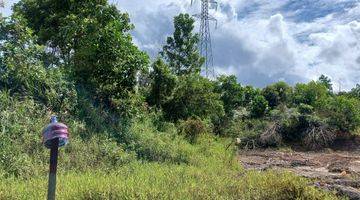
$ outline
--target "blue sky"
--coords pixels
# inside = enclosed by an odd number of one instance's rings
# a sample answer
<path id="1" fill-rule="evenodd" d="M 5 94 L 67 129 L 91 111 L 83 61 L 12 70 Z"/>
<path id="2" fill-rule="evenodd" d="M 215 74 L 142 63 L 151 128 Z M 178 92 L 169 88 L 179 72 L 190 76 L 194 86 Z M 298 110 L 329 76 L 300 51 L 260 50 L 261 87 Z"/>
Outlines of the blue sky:
<path id="1" fill-rule="evenodd" d="M 249 84 L 261 87 L 280 80 L 293 84 L 297 82 L 305 82 L 318 78 L 322 73 L 333 79 L 336 90 L 348 90 L 360 81 L 360 0 L 219 0 L 219 8 L 210 12 L 219 20 L 218 28 L 212 30 L 216 71 L 220 74 L 236 74 L 241 84 Z M 134 42 L 142 49 L 154 57 L 160 50 L 165 41 L 166 37 L 172 33 L 172 18 L 183 11 L 192 14 L 199 12 L 199 1 L 194 5 L 190 7 L 190 0 L 111 0 L 121 11 L 129 13 L 136 28 L 132 33 L 134 37 Z M 7 8 L 0 10 L 5 15 L 10 14 L 9 7 L 15 0 L 7 0 Z"/>

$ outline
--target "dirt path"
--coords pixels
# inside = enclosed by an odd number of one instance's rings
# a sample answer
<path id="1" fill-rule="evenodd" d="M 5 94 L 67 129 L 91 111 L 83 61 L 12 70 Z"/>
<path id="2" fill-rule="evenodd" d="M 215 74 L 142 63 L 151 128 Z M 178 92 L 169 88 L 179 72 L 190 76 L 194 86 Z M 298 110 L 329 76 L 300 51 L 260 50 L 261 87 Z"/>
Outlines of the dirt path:
<path id="1" fill-rule="evenodd" d="M 345 151 L 333 151 L 329 150 L 329 152 L 301 152 L 287 151 L 265 150 L 252 150 L 250 151 L 239 151 L 239 158 L 240 161 L 246 169 L 265 170 L 269 169 L 290 171 L 304 177 L 314 179 L 316 186 L 324 189 L 337 190 L 339 195 L 344 195 L 350 198 L 351 200 L 360 199 L 360 151 L 349 152 Z"/>

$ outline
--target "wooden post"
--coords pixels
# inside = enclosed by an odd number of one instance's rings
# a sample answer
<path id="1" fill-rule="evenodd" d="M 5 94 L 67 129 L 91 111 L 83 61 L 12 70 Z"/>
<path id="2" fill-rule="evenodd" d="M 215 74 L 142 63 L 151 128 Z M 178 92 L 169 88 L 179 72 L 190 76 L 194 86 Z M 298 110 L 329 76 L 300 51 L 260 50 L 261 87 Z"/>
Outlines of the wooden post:
<path id="1" fill-rule="evenodd" d="M 56 192 L 56 182 L 57 164 L 58 154 L 59 138 L 55 138 L 52 142 L 52 145 L 50 153 L 50 168 L 49 172 L 48 189 L 48 193 L 47 200 L 55 200 Z"/>

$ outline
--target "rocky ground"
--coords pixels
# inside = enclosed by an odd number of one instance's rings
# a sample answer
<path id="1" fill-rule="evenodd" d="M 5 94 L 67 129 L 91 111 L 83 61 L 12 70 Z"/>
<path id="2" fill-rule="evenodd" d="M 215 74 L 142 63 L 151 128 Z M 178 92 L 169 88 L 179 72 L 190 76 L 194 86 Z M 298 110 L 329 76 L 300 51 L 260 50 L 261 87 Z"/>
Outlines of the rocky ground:
<path id="1" fill-rule="evenodd" d="M 239 151 L 239 158 L 240 161 L 246 169 L 265 170 L 269 169 L 276 170 L 284 170 L 293 172 L 301 176 L 312 179 L 317 187 L 328 190 L 336 190 L 339 195 L 346 196 L 351 200 L 355 200 L 360 199 L 360 149 L 351 151 L 337 150 L 337 151 L 328 149 L 321 152 L 299 152 L 286 149 L 282 150 L 258 149 L 259 150 Z"/>

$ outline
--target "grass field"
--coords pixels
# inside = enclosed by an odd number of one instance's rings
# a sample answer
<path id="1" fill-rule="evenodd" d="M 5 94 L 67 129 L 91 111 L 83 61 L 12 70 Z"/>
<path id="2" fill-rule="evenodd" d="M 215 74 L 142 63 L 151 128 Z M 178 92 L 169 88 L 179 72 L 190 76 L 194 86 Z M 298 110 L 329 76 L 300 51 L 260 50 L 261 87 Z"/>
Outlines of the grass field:
<path id="1" fill-rule="evenodd" d="M 254 199 L 272 199 L 277 200 L 300 199 L 318 200 L 333 199 L 337 199 L 335 196 L 319 191 L 313 187 L 309 186 L 309 182 L 306 180 L 287 173 L 263 172 L 265 173 L 238 171 L 234 169 L 226 168 L 218 169 L 202 167 L 195 167 L 184 165 L 169 165 L 154 163 L 140 163 L 136 162 L 120 168 L 113 172 L 94 171 L 81 173 L 71 172 L 65 174 L 61 173 L 58 178 L 58 189 L 57 191 L 58 199 L 125 199 L 242 199 L 247 200 Z M 1 180 L 0 187 L 0 199 L 22 199 L 26 200 L 37 199 L 45 199 L 46 195 L 46 187 L 47 177 L 43 176 L 25 180 L 21 180 L 11 179 Z"/>

